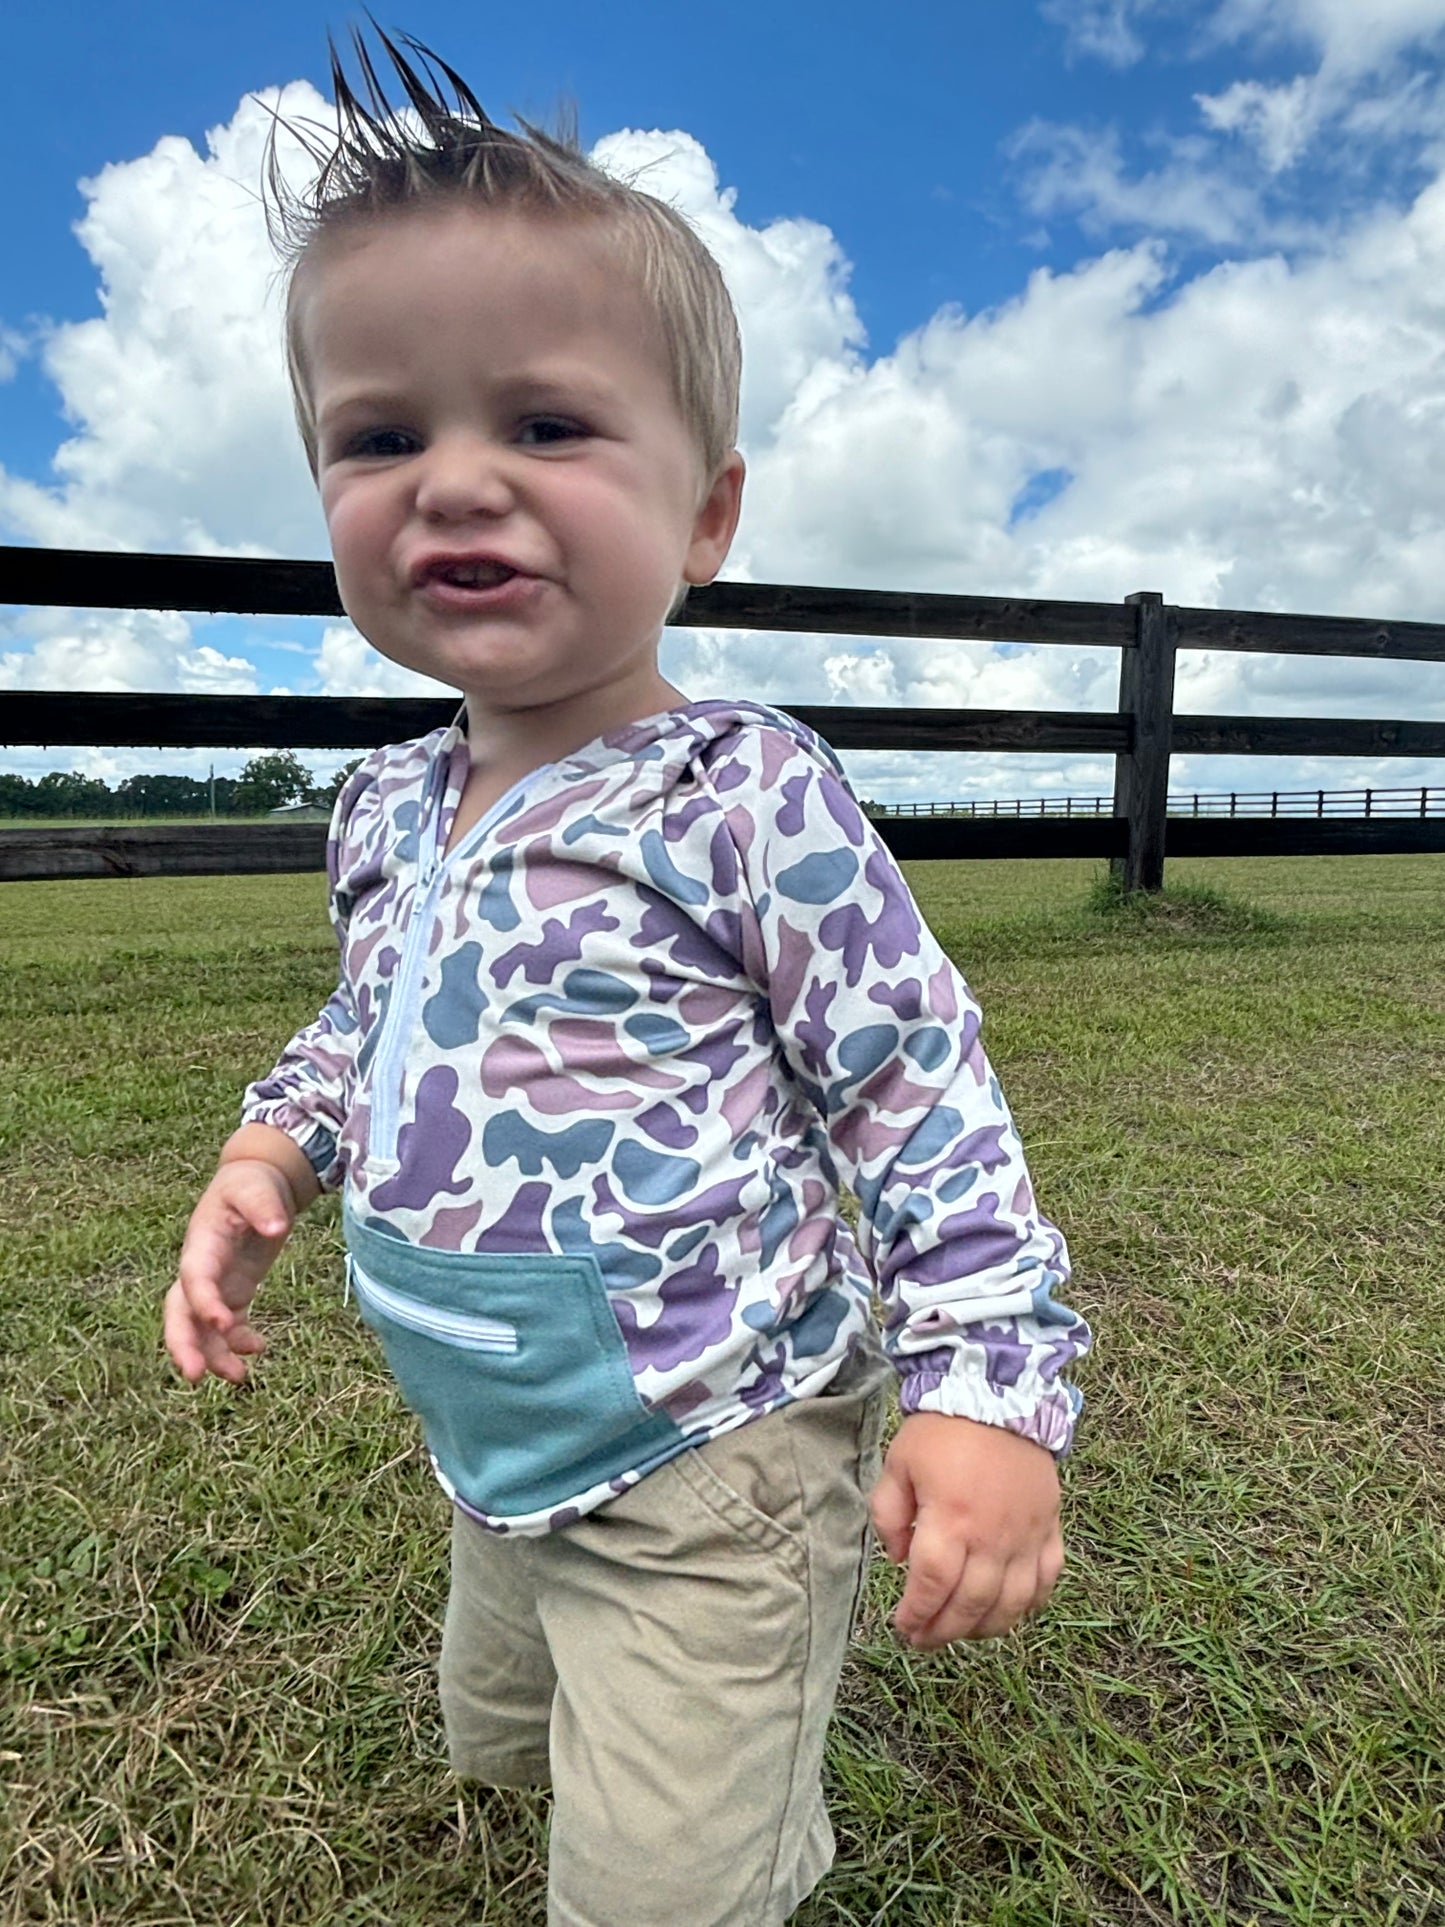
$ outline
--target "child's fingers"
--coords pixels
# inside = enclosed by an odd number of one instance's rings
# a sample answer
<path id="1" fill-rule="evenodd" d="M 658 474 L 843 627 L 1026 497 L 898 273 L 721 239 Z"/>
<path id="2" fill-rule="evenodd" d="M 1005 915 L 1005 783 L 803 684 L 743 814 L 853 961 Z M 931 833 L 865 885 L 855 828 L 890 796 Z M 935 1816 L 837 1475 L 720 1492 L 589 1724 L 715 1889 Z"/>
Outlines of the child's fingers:
<path id="1" fill-rule="evenodd" d="M 175 1366 L 190 1383 L 196 1383 L 209 1371 L 233 1383 L 240 1383 L 246 1375 L 245 1357 L 264 1351 L 264 1341 L 244 1320 L 225 1333 L 198 1319 L 180 1281 L 170 1288 L 165 1302 L 163 1324 L 165 1344 Z"/>
<path id="2" fill-rule="evenodd" d="M 200 1203 L 188 1228 L 178 1267 L 178 1277 L 197 1319 L 227 1333 L 238 1323 L 239 1313 L 227 1297 L 226 1286 L 247 1279 L 246 1298 L 275 1253 L 264 1248 L 279 1243 L 290 1230 L 290 1217 L 277 1195 L 275 1184 L 262 1175 L 236 1166 L 227 1175 L 224 1194 L 214 1187 Z"/>
<path id="3" fill-rule="evenodd" d="M 172 1290 L 182 1293 L 191 1317 L 200 1325 L 224 1334 L 237 1322 L 238 1314 L 226 1303 L 219 1281 L 233 1258 L 231 1243 L 221 1235 L 198 1232 L 193 1228 L 184 1245 L 179 1263 L 176 1283 Z"/>
<path id="4" fill-rule="evenodd" d="M 897 1471 L 891 1459 L 886 1461 L 870 1496 L 870 1512 L 875 1532 L 887 1558 L 895 1565 L 903 1564 L 909 1557 L 916 1506 L 916 1499 L 911 1480 Z"/>
<path id="5" fill-rule="evenodd" d="M 1027 1557 L 1004 1563 L 979 1552 L 969 1556 L 958 1584 L 933 1619 L 907 1632 L 914 1646 L 935 1649 L 957 1640 L 980 1640 L 1003 1636 L 1046 1604 L 1064 1560 L 1060 1542 L 1056 1558 L 1051 1547 L 1038 1558 Z"/>
<path id="6" fill-rule="evenodd" d="M 184 1287 L 178 1279 L 168 1291 L 164 1304 L 163 1333 L 167 1350 L 175 1366 L 189 1382 L 196 1383 L 211 1366 L 212 1355 L 219 1357 L 225 1342 L 212 1325 L 204 1324 L 198 1319 Z"/>
<path id="7" fill-rule="evenodd" d="M 908 1577 L 893 1623 L 903 1637 L 920 1644 L 946 1614 L 950 1624 L 963 1613 L 987 1606 L 981 1598 L 974 1605 L 973 1594 L 986 1582 L 984 1571 L 969 1572 L 973 1565 L 960 1538 L 939 1528 L 923 1511 L 914 1530 L 908 1558 Z M 944 1643 L 949 1634 L 927 1643 Z M 964 1594 L 964 1586 L 970 1584 L 970 1593 Z"/>
<path id="8" fill-rule="evenodd" d="M 195 1383 L 204 1375 L 206 1364 L 197 1331 L 178 1283 L 172 1286 L 165 1302 L 163 1328 L 165 1346 L 174 1365 L 189 1382 Z"/>

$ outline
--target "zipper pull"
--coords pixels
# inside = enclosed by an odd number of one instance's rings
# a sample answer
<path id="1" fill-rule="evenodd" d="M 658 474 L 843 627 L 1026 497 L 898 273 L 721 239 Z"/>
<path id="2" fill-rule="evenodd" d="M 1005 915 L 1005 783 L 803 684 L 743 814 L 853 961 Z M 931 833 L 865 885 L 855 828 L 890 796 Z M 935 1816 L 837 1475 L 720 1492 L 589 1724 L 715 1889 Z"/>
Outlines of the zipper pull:
<path id="1" fill-rule="evenodd" d="M 425 911 L 430 893 L 438 871 L 439 866 L 434 860 L 425 870 L 419 869 L 409 916 L 414 920 L 419 919 Z"/>

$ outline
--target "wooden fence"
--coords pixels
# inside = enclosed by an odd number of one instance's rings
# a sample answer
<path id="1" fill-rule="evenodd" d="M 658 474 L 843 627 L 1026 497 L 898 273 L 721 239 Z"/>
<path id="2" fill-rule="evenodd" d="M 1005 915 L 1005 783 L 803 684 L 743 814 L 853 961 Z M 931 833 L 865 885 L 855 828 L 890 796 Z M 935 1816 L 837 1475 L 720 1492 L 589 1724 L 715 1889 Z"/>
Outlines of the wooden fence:
<path id="1" fill-rule="evenodd" d="M 1181 819 L 1167 816 L 1170 754 L 1445 757 L 1445 722 L 1176 714 L 1173 705 L 1176 657 L 1181 648 L 1397 661 L 1445 661 L 1445 625 L 1173 607 L 1151 591 L 1115 604 L 716 582 L 690 592 L 676 626 L 1117 648 L 1121 658 L 1118 710 L 1112 713 L 802 705 L 790 711 L 842 750 L 973 751 L 1111 755 L 1116 765 L 1112 816 L 973 821 L 952 817 L 883 819 L 879 831 L 900 858 L 1106 857 L 1127 888 L 1161 888 L 1166 852 L 1172 856 L 1445 851 L 1443 818 Z M 9 691 L 0 710 L 0 742 L 11 745 L 362 749 L 425 731 L 454 714 L 455 700 L 93 694 L 75 691 Z M 21 605 L 335 617 L 342 613 L 329 563 L 0 548 L 0 602 Z M 0 831 L 0 879 L 293 870 L 320 866 L 324 834 L 321 825 L 254 824 Z"/>
<path id="2" fill-rule="evenodd" d="M 1171 792 L 1166 800 L 1169 819 L 1182 817 L 1304 817 L 1445 816 L 1445 785 L 1426 785 L 1397 788 L 1368 787 L 1360 790 L 1281 790 L 1246 792 Z M 1106 817 L 1113 815 L 1113 798 L 1108 796 L 1043 793 L 1028 797 L 944 800 L 916 803 L 865 803 L 868 812 L 874 819 L 961 817 L 969 818 Z"/>

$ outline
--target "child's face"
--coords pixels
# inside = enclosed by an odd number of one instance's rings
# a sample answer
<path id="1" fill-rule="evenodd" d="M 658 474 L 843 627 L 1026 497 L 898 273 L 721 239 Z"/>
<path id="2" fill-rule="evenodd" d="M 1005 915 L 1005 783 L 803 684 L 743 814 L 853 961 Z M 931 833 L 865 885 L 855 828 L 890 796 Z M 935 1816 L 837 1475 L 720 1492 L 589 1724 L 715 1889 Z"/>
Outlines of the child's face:
<path id="1" fill-rule="evenodd" d="M 382 654 L 458 688 L 490 714 L 596 699 L 602 728 L 655 707 L 657 636 L 680 583 L 709 581 L 722 563 L 736 523 L 742 464 L 734 455 L 716 478 L 703 477 L 695 444 L 675 404 L 657 321 L 592 228 L 489 210 L 446 207 L 383 217 L 329 242 L 304 266 L 297 290 L 297 337 L 316 418 L 318 480 L 343 603 L 356 625 Z"/>

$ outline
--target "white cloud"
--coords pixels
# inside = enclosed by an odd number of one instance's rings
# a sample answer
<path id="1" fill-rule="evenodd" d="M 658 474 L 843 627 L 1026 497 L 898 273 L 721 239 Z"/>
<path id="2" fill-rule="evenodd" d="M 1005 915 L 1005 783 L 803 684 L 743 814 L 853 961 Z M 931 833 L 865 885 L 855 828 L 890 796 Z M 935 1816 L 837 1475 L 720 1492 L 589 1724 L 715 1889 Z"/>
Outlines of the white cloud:
<path id="1" fill-rule="evenodd" d="M 1222 0 L 1209 29 L 1220 40 L 1253 40 L 1268 44 L 1300 41 L 1317 52 L 1325 70 L 1356 74 L 1380 70 L 1410 48 L 1433 44 L 1445 36 L 1445 4 L 1440 0 Z"/>
<path id="2" fill-rule="evenodd" d="M 761 229 L 747 227 L 735 214 L 735 190 L 720 187 L 715 164 L 693 136 L 679 131 L 627 131 L 604 137 L 591 152 L 598 164 L 677 208 L 692 222 L 722 267 L 739 312 L 746 368 L 741 431 L 745 446 L 775 432 L 780 418 L 820 371 L 841 372 L 854 364 L 865 335 L 847 288 L 849 265 L 830 229 L 804 219 L 780 219 Z"/>
<path id="3" fill-rule="evenodd" d="M 1308 157 L 1336 178 L 1365 177 L 1373 160 L 1417 152 L 1426 159 L 1445 135 L 1445 110 L 1440 83 L 1422 74 L 1364 74 L 1328 67 L 1273 85 L 1254 80 L 1237 81 L 1217 95 L 1195 96 L 1205 126 L 1252 149 L 1269 176 L 1279 176 Z M 1223 162 L 1217 158 L 1208 171 L 1217 179 Z"/>
<path id="4" fill-rule="evenodd" d="M 176 613 L 43 609 L 7 613 L 0 621 L 0 689 L 66 689 L 105 693 L 139 690 L 203 694 L 256 693 L 255 667 L 244 658 L 227 656 L 210 645 L 194 645 L 188 619 Z"/>
<path id="5" fill-rule="evenodd" d="M 455 695 L 455 691 L 378 654 L 348 621 L 325 627 L 314 663 L 322 695 L 393 696 Z"/>
<path id="6" fill-rule="evenodd" d="M 77 231 L 100 279 L 103 313 L 92 320 L 56 325 L 42 338 L 40 355 L 76 429 L 54 456 L 55 483 L 46 487 L 0 472 L 0 520 L 17 536 L 51 545 L 243 554 L 322 552 L 322 529 L 291 422 L 281 357 L 276 272 L 256 192 L 271 115 L 267 104 L 247 98 L 228 125 L 211 130 L 204 158 L 183 139 L 169 136 L 139 160 L 109 165 L 83 187 L 88 205 Z M 294 117 L 325 111 L 313 89 L 301 83 L 265 99 Z M 284 157 L 295 167 L 295 149 L 283 142 Z"/>
<path id="7" fill-rule="evenodd" d="M 1438 86 L 1405 70 L 1406 56 L 1425 53 L 1445 40 L 1445 0 L 1218 0 L 1217 6 L 1194 8 L 1193 53 L 1238 46 L 1279 54 L 1293 49 L 1315 65 L 1282 81 L 1246 77 L 1196 99 L 1207 134 L 1226 136 L 1277 177 L 1310 154 L 1332 172 L 1360 167 L 1359 143 L 1384 148 L 1445 137 L 1445 115 Z M 1165 167 L 1126 178 L 1115 135 L 1047 125 L 1031 159 L 1040 165 L 1030 198 L 1084 214 L 1095 229 L 1139 224 L 1217 244 L 1251 232 L 1240 220 L 1241 179 L 1224 152 L 1185 137 L 1166 142 L 1172 155 Z M 1150 16 L 1183 13 L 1179 0 L 1043 0 L 1042 13 L 1065 30 L 1067 50 L 1121 67 L 1138 63 L 1148 51 L 1138 28 Z M 1216 196 L 1225 203 L 1217 216 L 1208 211 Z M 1355 142 L 1325 139 L 1335 131 Z"/>
<path id="8" fill-rule="evenodd" d="M 1070 54 L 1096 58 L 1118 69 L 1134 65 L 1144 57 L 1145 45 L 1132 23 L 1154 9 L 1151 0 L 1042 0 L 1040 10 L 1044 17 L 1063 28 Z"/>
<path id="9" fill-rule="evenodd" d="M 1218 131 L 1240 135 L 1253 141 L 1270 172 L 1277 173 L 1292 165 L 1306 150 L 1321 124 L 1327 103 L 1313 77 L 1297 76 L 1290 82 L 1272 87 L 1254 80 L 1236 82 L 1218 96 L 1198 96 L 1198 103 L 1207 125 Z"/>
<path id="10" fill-rule="evenodd" d="M 1060 214 L 1077 217 L 1086 233 L 1097 235 L 1119 230 L 1177 236 L 1216 250 L 1242 243 L 1257 247 L 1274 236 L 1298 235 L 1297 223 L 1287 231 L 1265 210 L 1257 185 L 1221 164 L 1197 135 L 1170 139 L 1162 165 L 1130 175 L 1116 128 L 1092 129 L 1040 120 L 1029 124 L 1009 143 L 1007 153 L 1021 168 L 1020 191 L 1027 209 L 1045 220 Z"/>
<path id="11" fill-rule="evenodd" d="M 1216 0 L 1212 7 L 1193 0 L 1041 0 L 1040 13 L 1063 30 L 1070 54 L 1096 58 L 1118 68 L 1137 64 L 1148 51 L 1140 28 L 1151 19 L 1189 17 L 1196 49 L 1241 42 L 1268 48 L 1293 47 L 1309 49 L 1326 69 L 1357 74 L 1381 69 L 1412 48 L 1431 45 L 1445 35 L 1445 4 L 1440 0 Z"/>

